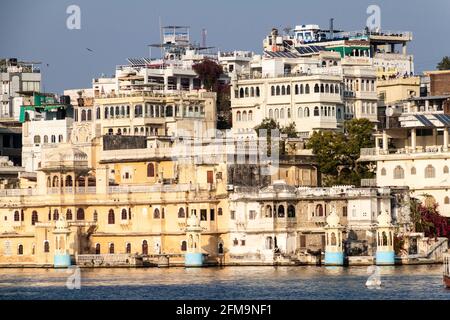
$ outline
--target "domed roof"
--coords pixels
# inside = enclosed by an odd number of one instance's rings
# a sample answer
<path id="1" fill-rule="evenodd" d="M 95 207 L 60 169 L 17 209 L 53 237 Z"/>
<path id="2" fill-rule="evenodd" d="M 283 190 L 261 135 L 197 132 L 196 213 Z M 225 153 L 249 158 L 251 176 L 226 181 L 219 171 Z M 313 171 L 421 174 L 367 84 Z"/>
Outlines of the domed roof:
<path id="1" fill-rule="evenodd" d="M 332 210 L 332 211 L 328 217 L 327 216 L 326 220 L 328 227 L 339 227 L 340 225 L 340 218 L 337 214 L 335 210 Z"/>
<path id="2" fill-rule="evenodd" d="M 384 212 L 382 212 L 377 218 L 378 222 L 378 226 L 383 227 L 390 227 L 392 219 L 390 214 L 386 211 Z"/>
<path id="3" fill-rule="evenodd" d="M 277 180 L 273 182 L 273 184 L 262 189 L 261 192 L 266 193 L 294 193 L 296 192 L 296 188 L 293 186 L 288 185 L 284 180 Z"/>
<path id="4" fill-rule="evenodd" d="M 62 146 L 64 147 L 59 147 L 55 150 L 49 151 L 49 155 L 47 158 L 48 161 L 62 161 L 66 162 L 81 161 L 86 161 L 88 157 L 87 158 L 87 154 L 80 150 L 76 148 L 69 146 Z"/>

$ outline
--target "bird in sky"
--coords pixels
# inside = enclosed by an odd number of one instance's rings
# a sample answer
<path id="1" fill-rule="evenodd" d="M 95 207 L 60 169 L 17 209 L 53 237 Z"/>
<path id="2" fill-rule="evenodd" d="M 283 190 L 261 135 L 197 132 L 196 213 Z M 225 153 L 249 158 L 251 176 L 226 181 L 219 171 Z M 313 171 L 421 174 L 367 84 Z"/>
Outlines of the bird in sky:
<path id="1" fill-rule="evenodd" d="M 85 49 L 89 50 L 87 51 L 94 52 L 92 49 L 88 48 Z"/>

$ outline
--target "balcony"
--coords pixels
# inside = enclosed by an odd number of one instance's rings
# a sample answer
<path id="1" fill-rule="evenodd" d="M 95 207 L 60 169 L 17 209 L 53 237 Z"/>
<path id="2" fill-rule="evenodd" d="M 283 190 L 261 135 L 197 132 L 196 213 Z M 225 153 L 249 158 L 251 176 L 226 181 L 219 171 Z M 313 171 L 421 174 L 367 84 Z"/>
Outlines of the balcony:
<path id="1" fill-rule="evenodd" d="M 376 178 L 371 178 L 373 179 L 361 179 L 361 187 L 375 187 L 377 186 L 377 182 Z"/>

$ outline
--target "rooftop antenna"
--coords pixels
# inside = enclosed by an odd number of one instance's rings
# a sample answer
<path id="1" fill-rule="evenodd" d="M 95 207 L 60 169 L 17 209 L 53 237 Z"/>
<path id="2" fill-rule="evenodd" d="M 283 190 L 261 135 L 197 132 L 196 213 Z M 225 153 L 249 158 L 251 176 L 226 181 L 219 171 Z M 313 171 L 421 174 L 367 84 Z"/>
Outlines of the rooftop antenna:
<path id="1" fill-rule="evenodd" d="M 330 21 L 330 36 L 332 40 L 334 37 L 334 18 L 331 18 Z"/>
<path id="2" fill-rule="evenodd" d="M 201 34 L 202 38 L 202 42 L 201 46 L 204 47 L 206 47 L 207 31 L 205 28 L 203 28 Z"/>
<path id="3" fill-rule="evenodd" d="M 161 52 L 161 58 L 163 58 L 163 44 L 162 23 L 161 16 L 159 16 L 159 22 L 160 36 Z"/>

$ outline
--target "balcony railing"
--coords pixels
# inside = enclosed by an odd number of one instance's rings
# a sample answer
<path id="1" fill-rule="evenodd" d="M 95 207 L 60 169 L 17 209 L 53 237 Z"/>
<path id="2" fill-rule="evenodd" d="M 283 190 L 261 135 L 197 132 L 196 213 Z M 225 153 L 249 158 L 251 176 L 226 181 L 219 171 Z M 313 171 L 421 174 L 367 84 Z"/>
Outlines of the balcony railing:
<path id="1" fill-rule="evenodd" d="M 375 187 L 377 186 L 377 182 L 376 178 L 371 178 L 373 179 L 361 179 L 361 187 Z"/>

